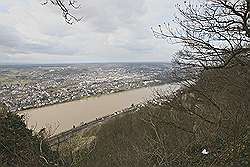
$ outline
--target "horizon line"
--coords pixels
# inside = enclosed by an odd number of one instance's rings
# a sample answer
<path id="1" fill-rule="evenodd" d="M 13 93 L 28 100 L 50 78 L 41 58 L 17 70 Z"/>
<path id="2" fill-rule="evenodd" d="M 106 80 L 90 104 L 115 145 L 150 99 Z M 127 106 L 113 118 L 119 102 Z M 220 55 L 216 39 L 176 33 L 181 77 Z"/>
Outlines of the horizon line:
<path id="1" fill-rule="evenodd" d="M 165 62 L 161 61 L 120 61 L 122 62 L 116 61 L 105 62 L 101 62 L 95 61 L 97 62 L 62 62 L 46 63 L 27 63 L 29 62 L 25 63 L 0 63 L 0 65 L 55 65 L 59 64 L 57 65 L 70 64 L 68 65 L 73 64 L 119 64 L 132 63 L 130 64 L 135 63 L 135 64 L 138 63 L 146 63 L 144 64 L 149 63 L 171 63 L 171 60 L 170 62 L 168 61 L 163 61 Z"/>

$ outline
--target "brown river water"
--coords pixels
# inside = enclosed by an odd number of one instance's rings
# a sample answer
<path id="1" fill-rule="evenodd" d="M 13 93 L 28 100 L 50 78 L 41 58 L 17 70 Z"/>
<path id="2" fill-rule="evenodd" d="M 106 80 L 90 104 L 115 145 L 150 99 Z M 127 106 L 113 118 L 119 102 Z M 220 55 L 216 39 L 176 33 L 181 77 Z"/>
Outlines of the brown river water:
<path id="1" fill-rule="evenodd" d="M 168 93 L 175 90 L 179 88 L 179 85 L 169 84 L 144 88 L 135 89 L 107 95 L 103 95 L 98 97 L 92 97 L 82 100 L 53 105 L 45 107 L 27 110 L 19 112 L 19 114 L 23 114 L 27 117 L 26 121 L 29 128 L 35 129 L 37 131 L 45 127 L 51 129 L 53 132 L 55 134 L 71 129 L 73 125 L 78 126 L 82 122 L 88 122 L 104 116 L 108 115 L 126 108 L 132 105 L 144 102 L 152 98 L 156 90 L 163 93 Z"/>

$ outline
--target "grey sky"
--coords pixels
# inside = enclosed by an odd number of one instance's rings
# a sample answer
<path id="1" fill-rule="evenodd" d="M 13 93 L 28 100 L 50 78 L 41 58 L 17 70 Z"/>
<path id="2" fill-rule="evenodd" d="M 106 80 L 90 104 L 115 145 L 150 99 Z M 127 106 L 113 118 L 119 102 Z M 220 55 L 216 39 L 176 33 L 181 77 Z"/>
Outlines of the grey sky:
<path id="1" fill-rule="evenodd" d="M 81 9 L 77 11 L 76 15 L 85 17 L 85 21 L 72 25 L 66 24 L 61 16 L 60 10 L 52 6 L 44 6 L 40 5 L 40 0 L 0 0 L 0 63 L 50 63 L 83 62 L 111 62 L 144 61 L 170 61 L 173 54 L 178 48 L 170 44 L 165 41 L 154 38 L 150 28 L 164 22 L 170 22 L 173 18 L 176 12 L 175 5 L 178 1 L 168 0 L 78 0 L 82 5 Z"/>

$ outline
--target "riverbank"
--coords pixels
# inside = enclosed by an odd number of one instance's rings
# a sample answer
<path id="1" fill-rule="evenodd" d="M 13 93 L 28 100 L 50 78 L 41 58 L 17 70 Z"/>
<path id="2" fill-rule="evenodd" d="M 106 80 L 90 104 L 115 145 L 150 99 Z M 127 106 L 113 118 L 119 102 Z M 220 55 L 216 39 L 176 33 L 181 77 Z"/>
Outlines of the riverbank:
<path id="1" fill-rule="evenodd" d="M 47 107 L 55 105 L 58 105 L 72 102 L 82 100 L 86 100 L 90 98 L 97 98 L 103 96 L 120 93 L 122 92 L 135 90 L 138 89 L 145 88 L 156 87 L 167 84 L 169 83 L 160 83 L 162 84 L 157 84 L 146 86 L 137 87 L 128 89 L 121 89 L 117 91 L 118 90 L 113 91 L 115 92 L 109 93 L 98 94 L 90 96 L 85 96 L 75 99 L 71 99 L 67 101 L 57 102 L 52 104 L 48 104 L 40 106 L 35 107 L 35 106 L 17 111 L 17 113 L 20 113 L 31 110 L 36 109 Z"/>
<path id="2" fill-rule="evenodd" d="M 164 91 L 168 90 L 175 90 L 178 86 L 175 84 L 165 84 L 165 85 L 136 89 L 122 92 L 98 97 L 89 98 L 82 100 L 75 101 L 56 105 L 19 112 L 19 114 L 23 114 L 26 115 L 28 127 L 36 130 L 37 131 L 45 127 L 51 131 L 55 134 L 71 129 L 74 126 L 78 126 L 82 123 L 89 122 L 107 115 L 109 115 L 128 107 L 148 100 L 152 98 L 155 90 L 160 90 Z"/>

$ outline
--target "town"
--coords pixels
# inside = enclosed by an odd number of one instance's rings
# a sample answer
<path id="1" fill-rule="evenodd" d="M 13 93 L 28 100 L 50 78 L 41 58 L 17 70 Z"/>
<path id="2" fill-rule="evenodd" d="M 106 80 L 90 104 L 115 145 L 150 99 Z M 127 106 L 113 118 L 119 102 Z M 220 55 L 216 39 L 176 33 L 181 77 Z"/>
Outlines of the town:
<path id="1" fill-rule="evenodd" d="M 163 84 L 169 82 L 168 76 L 171 68 L 171 64 L 159 63 L 125 63 L 97 64 L 91 63 L 93 64 L 72 64 L 38 65 L 4 65 L 0 66 L 0 102 L 4 103 L 9 109 L 9 111 L 13 112 L 55 104 L 72 101 L 94 96 L 98 96 L 138 88 Z"/>

